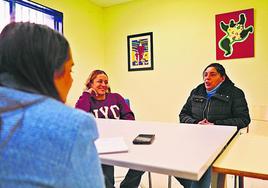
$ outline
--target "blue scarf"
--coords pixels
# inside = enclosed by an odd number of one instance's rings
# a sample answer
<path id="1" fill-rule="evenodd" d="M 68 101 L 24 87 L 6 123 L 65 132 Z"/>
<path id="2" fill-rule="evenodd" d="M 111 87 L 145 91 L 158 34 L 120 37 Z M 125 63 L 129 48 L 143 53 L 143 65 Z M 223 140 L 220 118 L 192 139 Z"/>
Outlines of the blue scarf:
<path id="1" fill-rule="evenodd" d="M 210 91 L 207 91 L 206 89 L 207 95 L 207 99 L 210 100 L 210 99 L 216 92 L 220 86 L 223 82 L 222 82 L 218 84 L 215 88 Z"/>

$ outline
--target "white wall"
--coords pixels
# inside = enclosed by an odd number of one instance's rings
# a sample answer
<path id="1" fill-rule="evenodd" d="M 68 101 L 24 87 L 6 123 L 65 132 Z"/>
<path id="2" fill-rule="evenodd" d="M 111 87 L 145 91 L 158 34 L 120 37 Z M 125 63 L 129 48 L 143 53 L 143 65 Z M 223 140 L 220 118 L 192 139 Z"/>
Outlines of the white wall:
<path id="1" fill-rule="evenodd" d="M 109 75 L 113 91 L 121 93 L 126 97 L 130 98 L 132 106 L 138 120 L 178 122 L 178 114 L 192 89 L 202 82 L 202 71 L 209 63 L 216 62 L 215 41 L 215 15 L 217 14 L 252 8 L 255 8 L 255 58 L 249 58 L 219 61 L 218 62 L 224 65 L 229 76 L 235 83 L 239 87 L 244 91 L 249 104 L 267 104 L 268 102 L 266 95 L 268 88 L 267 68 L 268 56 L 266 45 L 268 41 L 267 31 L 268 27 L 267 23 L 268 15 L 268 2 L 264 1 L 240 0 L 233 1 L 229 0 L 224 1 L 204 0 L 199 1 L 193 0 L 137 0 L 128 3 L 110 7 L 104 9 L 105 27 L 105 67 Z M 154 38 L 154 59 L 155 69 L 152 71 L 147 71 L 127 72 L 127 35 L 141 33 L 145 32 L 153 32 Z"/>
<path id="2" fill-rule="evenodd" d="M 192 89 L 202 82 L 202 72 L 206 65 L 216 61 L 215 42 L 215 15 L 217 14 L 240 10 L 254 8 L 255 18 L 255 58 L 249 58 L 218 61 L 224 65 L 229 76 L 245 93 L 249 105 L 268 105 L 266 94 L 268 90 L 267 66 L 268 60 L 267 46 L 268 38 L 267 32 L 268 6 L 268 1 L 242 0 L 227 0 L 223 1 L 205 0 L 137 0 L 103 9 L 93 4 L 88 0 L 66 1 L 37 0 L 37 2 L 64 12 L 64 34 L 70 41 L 75 62 L 74 75 L 74 82 L 68 100 L 68 104 L 74 105 L 80 94 L 84 83 L 90 71 L 101 67 L 108 73 L 112 90 L 120 93 L 131 100 L 131 106 L 138 120 L 178 122 L 178 114 Z M 127 35 L 136 34 L 145 32 L 153 32 L 154 40 L 154 71 L 145 71 L 127 72 Z"/>

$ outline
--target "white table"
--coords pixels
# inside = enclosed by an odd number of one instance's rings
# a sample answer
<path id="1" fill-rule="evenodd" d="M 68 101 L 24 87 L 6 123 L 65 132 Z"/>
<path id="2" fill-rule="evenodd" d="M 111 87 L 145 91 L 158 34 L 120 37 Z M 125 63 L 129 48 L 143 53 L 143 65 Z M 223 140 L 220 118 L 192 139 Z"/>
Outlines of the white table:
<path id="1" fill-rule="evenodd" d="M 236 132 L 236 127 L 228 126 L 206 126 L 185 124 L 150 122 L 104 119 L 96 119 L 99 132 L 101 138 L 116 137 L 123 137 L 130 150 L 126 153 L 102 154 L 100 156 L 101 162 L 104 164 L 125 167 L 138 170 L 147 171 L 195 180 L 199 180 L 223 149 L 228 142 Z M 142 133 L 147 134 L 145 133 L 155 134 L 155 141 L 150 145 L 133 145 L 132 141 L 137 135 Z"/>
<path id="2" fill-rule="evenodd" d="M 243 134 L 235 137 L 235 138 L 226 149 L 215 162 L 213 165 L 213 170 L 219 173 L 226 174 L 232 174 L 234 175 L 250 177 L 268 180 L 268 154 L 267 150 L 268 146 L 268 137 L 264 136 L 256 135 L 248 133 L 249 134 Z M 218 187 L 224 187 L 224 176 L 218 184 Z"/>

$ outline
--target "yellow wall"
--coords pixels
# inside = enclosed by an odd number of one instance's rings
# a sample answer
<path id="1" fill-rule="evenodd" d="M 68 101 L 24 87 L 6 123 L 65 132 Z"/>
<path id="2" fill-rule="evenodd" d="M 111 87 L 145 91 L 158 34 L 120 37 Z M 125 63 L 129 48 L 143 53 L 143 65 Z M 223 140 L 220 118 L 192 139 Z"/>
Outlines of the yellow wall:
<path id="1" fill-rule="evenodd" d="M 120 92 L 131 100 L 131 105 L 135 113 L 138 120 L 146 120 L 178 122 L 178 114 L 192 89 L 202 82 L 202 71 L 208 63 L 216 62 L 215 48 L 215 15 L 217 14 L 246 9 L 250 8 L 254 8 L 255 20 L 255 57 L 251 58 L 217 61 L 225 66 L 227 73 L 234 83 L 244 91 L 249 104 L 252 105 L 264 104 L 268 105 L 268 79 L 267 74 L 268 64 L 268 54 L 266 46 L 268 42 L 268 26 L 267 22 L 268 18 L 268 1 L 242 0 L 227 0 L 223 1 L 207 0 L 138 0 L 104 9 L 105 27 L 105 67 L 110 76 L 110 80 L 113 90 Z M 147 71 L 127 72 L 127 35 L 132 34 L 143 33 L 144 32 L 153 32 L 154 41 L 154 61 L 155 67 L 154 71 Z"/>
<path id="2" fill-rule="evenodd" d="M 249 105 L 268 105 L 268 81 L 267 72 L 268 54 L 266 46 L 268 42 L 268 23 L 268 2 L 252 0 L 227 0 L 223 1 L 207 0 L 137 0 L 103 9 L 92 4 L 87 0 L 69 1 L 38 0 L 38 2 L 64 12 L 64 33 L 71 43 L 75 62 L 74 75 L 75 80 L 67 103 L 73 105 L 81 93 L 84 82 L 90 70 L 97 68 L 104 68 L 109 75 L 112 91 L 121 93 L 125 97 L 129 98 L 137 120 L 159 121 L 178 122 L 178 114 L 192 89 L 202 82 L 202 71 L 208 63 L 216 62 L 215 48 L 215 14 L 223 13 L 245 9 L 254 8 L 255 20 L 255 57 L 251 58 L 217 61 L 224 65 L 229 76 L 237 86 L 244 90 Z M 153 71 L 145 71 L 127 72 L 127 35 L 136 34 L 144 32 L 153 32 L 154 41 L 154 63 L 155 67 Z"/>
<path id="3" fill-rule="evenodd" d="M 98 68 L 103 69 L 104 59 L 104 46 L 103 31 L 104 33 L 103 24 L 103 9 L 89 2 L 89 0 L 67 0 L 63 1 L 47 0 L 34 0 L 36 2 L 49 7 L 57 10 L 63 13 L 64 35 L 68 40 L 72 49 L 73 57 L 75 65 L 73 69 L 73 75 L 74 81 L 71 89 L 69 94 L 67 103 L 72 106 L 73 106 L 82 92 L 82 90 L 84 87 L 84 83 L 89 74 L 92 69 Z"/>

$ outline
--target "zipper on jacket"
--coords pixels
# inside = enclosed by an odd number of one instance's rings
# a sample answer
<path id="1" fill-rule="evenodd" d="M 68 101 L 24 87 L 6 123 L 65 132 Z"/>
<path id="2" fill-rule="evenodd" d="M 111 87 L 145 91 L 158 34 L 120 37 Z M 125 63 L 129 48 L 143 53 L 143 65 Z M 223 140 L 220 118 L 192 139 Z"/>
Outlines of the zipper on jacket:
<path id="1" fill-rule="evenodd" d="M 210 108 L 211 100 L 206 99 L 208 100 L 207 101 L 203 111 L 203 119 L 207 119 L 208 121 L 208 115 Z M 207 108 L 207 113 L 206 111 Z M 205 114 L 205 112 L 206 112 L 206 113 Z"/>
<path id="2" fill-rule="evenodd" d="M 205 111 L 209 102 L 209 101 L 210 100 L 206 99 L 207 100 L 205 106 L 203 110 L 203 119 L 205 119 Z"/>
<path id="3" fill-rule="evenodd" d="M 208 106 L 206 119 L 208 120 L 210 118 L 208 116 L 210 108 L 211 100 L 208 101 Z"/>

